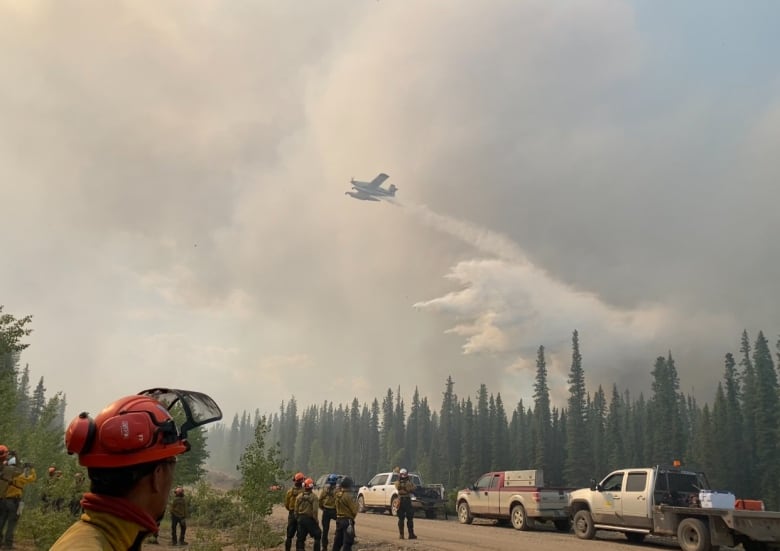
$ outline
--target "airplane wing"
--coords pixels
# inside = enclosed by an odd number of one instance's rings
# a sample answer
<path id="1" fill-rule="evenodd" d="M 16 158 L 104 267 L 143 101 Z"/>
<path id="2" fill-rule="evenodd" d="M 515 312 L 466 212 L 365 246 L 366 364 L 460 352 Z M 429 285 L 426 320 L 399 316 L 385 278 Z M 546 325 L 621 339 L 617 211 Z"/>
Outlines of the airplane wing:
<path id="1" fill-rule="evenodd" d="M 381 173 L 371 181 L 368 185 L 370 187 L 375 189 L 380 187 L 382 183 L 386 181 L 389 177 L 386 173 Z"/>

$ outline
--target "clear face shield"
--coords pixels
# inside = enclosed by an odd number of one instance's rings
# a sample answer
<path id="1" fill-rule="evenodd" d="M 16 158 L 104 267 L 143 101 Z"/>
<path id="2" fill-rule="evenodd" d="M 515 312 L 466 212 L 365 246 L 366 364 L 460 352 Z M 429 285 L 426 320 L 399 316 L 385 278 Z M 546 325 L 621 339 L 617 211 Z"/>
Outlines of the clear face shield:
<path id="1" fill-rule="evenodd" d="M 222 413 L 219 407 L 211 397 L 201 392 L 167 388 L 154 388 L 141 391 L 139 395 L 150 397 L 158 401 L 169 411 L 180 408 L 186 418 L 179 428 L 179 436 L 180 440 L 186 440 L 187 432 L 192 429 L 222 419 Z"/>

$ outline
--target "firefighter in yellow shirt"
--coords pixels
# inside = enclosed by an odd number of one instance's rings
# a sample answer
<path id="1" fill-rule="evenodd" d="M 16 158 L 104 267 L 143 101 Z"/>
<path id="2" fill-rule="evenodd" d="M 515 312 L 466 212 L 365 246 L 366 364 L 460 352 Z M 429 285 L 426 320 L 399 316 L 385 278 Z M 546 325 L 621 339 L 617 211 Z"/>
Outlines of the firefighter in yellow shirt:
<path id="1" fill-rule="evenodd" d="M 331 521 L 335 524 L 336 516 L 336 507 L 335 503 L 336 491 L 336 485 L 339 477 L 335 474 L 329 474 L 323 487 L 319 495 L 319 505 L 323 512 L 322 517 L 322 551 L 327 551 L 329 542 L 328 537 Z"/>
<path id="2" fill-rule="evenodd" d="M 353 483 L 351 477 L 344 477 L 336 494 L 336 530 L 333 551 L 352 551 L 352 546 L 355 541 L 355 518 L 358 513 L 358 508 L 350 493 Z"/>
<path id="3" fill-rule="evenodd" d="M 296 545 L 296 551 L 303 551 L 305 548 L 305 541 L 307 536 L 311 536 L 314 541 L 313 551 L 321 551 L 321 537 L 322 533 L 318 521 L 318 498 L 313 492 L 314 481 L 310 478 L 306 478 L 303 485 L 304 491 L 296 497 L 295 511 L 298 521 Z"/>
<path id="4" fill-rule="evenodd" d="M 5 548 L 12 549 L 15 529 L 22 511 L 22 495 L 24 486 L 37 480 L 37 476 L 34 467 L 28 463 L 23 465 L 23 469 L 18 469 L 17 463 L 18 459 L 15 453 L 11 451 L 3 475 L 13 474 L 9 481 L 5 494 L 4 499 L 0 500 L 0 505 L 3 509 L 0 513 L 0 542 Z"/>
<path id="5" fill-rule="evenodd" d="M 306 477 L 303 473 L 299 472 L 294 475 L 293 479 L 294 485 L 287 492 L 285 498 L 285 506 L 288 511 L 288 521 L 286 530 L 285 551 L 291 551 L 292 543 L 292 538 L 296 535 L 298 527 L 297 519 L 295 511 L 295 506 L 298 495 L 303 492 L 303 484 Z"/>

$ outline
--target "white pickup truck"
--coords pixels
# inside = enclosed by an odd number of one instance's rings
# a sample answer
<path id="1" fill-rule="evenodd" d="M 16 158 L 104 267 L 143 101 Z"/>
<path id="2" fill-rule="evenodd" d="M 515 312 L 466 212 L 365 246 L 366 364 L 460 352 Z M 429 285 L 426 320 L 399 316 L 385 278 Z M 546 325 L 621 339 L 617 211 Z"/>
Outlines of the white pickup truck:
<path id="1" fill-rule="evenodd" d="M 632 468 L 613 471 L 600 482 L 592 481 L 591 487 L 573 491 L 570 495 L 569 508 L 573 518 L 574 532 L 580 539 L 593 539 L 597 530 L 622 532 L 630 542 L 639 543 L 648 535 L 676 536 L 679 547 L 684 551 L 710 551 L 722 546 L 734 547 L 741 544 L 745 551 L 761 551 L 780 547 L 780 512 L 735 510 L 733 493 L 711 491 L 704 474 L 673 467 L 656 466 L 651 468 Z"/>
<path id="2" fill-rule="evenodd" d="M 386 472 L 375 475 L 366 485 L 359 488 L 357 501 L 359 510 L 364 512 L 370 509 L 377 509 L 386 510 L 395 516 L 398 506 L 398 497 L 395 483 L 400 475 L 396 472 Z M 425 486 L 417 473 L 409 473 L 409 478 L 416 487 L 411 499 L 414 510 L 422 510 L 427 518 L 435 518 L 437 509 L 444 510 L 446 519 L 445 494 L 443 486 L 439 484 Z"/>
<path id="3" fill-rule="evenodd" d="M 495 519 L 500 523 L 510 522 L 518 530 L 528 530 L 533 529 L 537 521 L 552 521 L 558 531 L 568 532 L 571 528 L 568 510 L 568 491 L 563 488 L 554 488 L 544 487 L 543 470 L 523 470 L 521 471 L 508 471 L 490 472 L 483 475 L 471 486 L 458 492 L 456 500 L 456 506 L 459 522 L 465 524 L 471 524 L 474 518 L 486 518 Z"/>

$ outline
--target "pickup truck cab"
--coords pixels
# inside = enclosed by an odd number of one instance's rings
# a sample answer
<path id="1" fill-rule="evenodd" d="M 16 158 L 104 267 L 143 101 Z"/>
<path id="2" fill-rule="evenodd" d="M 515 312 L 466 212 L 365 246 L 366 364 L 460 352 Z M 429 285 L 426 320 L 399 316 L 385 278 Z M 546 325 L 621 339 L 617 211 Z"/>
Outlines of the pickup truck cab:
<path id="1" fill-rule="evenodd" d="M 400 475 L 396 472 L 386 472 L 377 474 L 365 485 L 359 488 L 357 502 L 359 510 L 363 512 L 373 509 L 385 510 L 394 516 L 397 512 L 398 504 L 398 497 L 395 483 Z M 422 510 L 427 518 L 434 518 L 438 507 L 444 509 L 445 499 L 444 487 L 439 484 L 425 486 L 419 474 L 415 473 L 409 473 L 409 477 L 416 487 L 411 499 L 414 510 Z"/>
<path id="2" fill-rule="evenodd" d="M 563 488 L 544 488 L 543 475 L 542 470 L 526 470 L 524 471 L 508 471 L 490 472 L 483 475 L 471 486 L 458 492 L 456 500 L 456 506 L 459 522 L 463 524 L 471 524 L 474 518 L 483 518 L 496 519 L 500 523 L 511 522 L 514 528 L 521 530 L 533 529 L 537 521 L 552 521 L 557 530 L 565 532 L 570 531 L 570 520 L 568 510 L 568 491 Z"/>
<path id="3" fill-rule="evenodd" d="M 580 539 L 592 539 L 598 529 L 624 533 L 629 541 L 639 543 L 649 534 L 665 536 L 675 536 L 682 551 L 710 551 L 721 546 L 733 547 L 741 544 L 746 551 L 765 550 L 780 543 L 780 512 L 738 510 L 734 508 L 733 494 L 711 491 L 704 474 L 673 467 L 656 466 L 651 468 L 632 468 L 613 471 L 597 484 L 594 479 L 591 486 L 571 492 L 569 506 L 575 533 Z"/>

